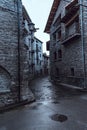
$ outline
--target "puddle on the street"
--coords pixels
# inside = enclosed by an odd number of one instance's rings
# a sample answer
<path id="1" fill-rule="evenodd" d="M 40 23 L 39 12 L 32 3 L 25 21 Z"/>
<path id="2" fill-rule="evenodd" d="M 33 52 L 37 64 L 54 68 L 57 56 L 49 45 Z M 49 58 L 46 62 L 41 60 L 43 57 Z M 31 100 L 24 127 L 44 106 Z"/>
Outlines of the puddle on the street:
<path id="1" fill-rule="evenodd" d="M 30 110 L 35 110 L 39 109 L 42 104 L 43 106 L 43 103 L 39 103 L 39 102 L 36 104 L 34 104 L 30 106 L 29 107 Z"/>
<path id="2" fill-rule="evenodd" d="M 39 102 L 36 104 L 39 105 L 39 106 L 44 104 Z"/>
<path id="3" fill-rule="evenodd" d="M 53 104 L 59 104 L 61 102 L 56 101 L 52 101 Z"/>
<path id="4" fill-rule="evenodd" d="M 32 106 L 28 108 L 31 110 L 37 110 L 38 108 L 38 106 Z"/>
<path id="5" fill-rule="evenodd" d="M 69 118 L 67 116 L 59 114 L 55 114 L 49 117 L 51 118 L 51 119 L 55 121 L 61 122 L 61 123 L 67 120 Z"/>
<path id="6" fill-rule="evenodd" d="M 35 95 L 36 100 L 39 101 L 47 101 L 45 100 L 51 101 L 55 101 L 51 103 L 57 104 L 60 103 L 55 100 L 61 101 L 60 100 L 68 99 L 68 100 L 73 98 L 74 97 L 81 95 L 83 94 L 81 92 L 77 92 L 77 91 L 65 88 L 58 85 L 58 86 L 55 85 L 50 82 L 49 79 L 46 78 L 42 79 L 44 78 L 37 80 L 38 81 L 34 83 L 36 84 L 32 86 L 31 89 L 32 91 Z"/>
<path id="7" fill-rule="evenodd" d="M 49 102 L 48 101 L 44 101 L 43 104 L 44 105 L 48 105 Z"/>

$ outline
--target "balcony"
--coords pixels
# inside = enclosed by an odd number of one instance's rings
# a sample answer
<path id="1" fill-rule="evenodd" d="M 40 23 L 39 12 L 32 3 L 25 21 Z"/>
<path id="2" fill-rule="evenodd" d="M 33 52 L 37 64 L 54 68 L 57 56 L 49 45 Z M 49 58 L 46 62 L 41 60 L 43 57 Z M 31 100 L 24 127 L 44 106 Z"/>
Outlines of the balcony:
<path id="1" fill-rule="evenodd" d="M 40 52 L 42 51 L 38 48 L 36 48 L 36 53 Z"/>
<path id="2" fill-rule="evenodd" d="M 36 63 L 31 63 L 32 68 L 35 64 Z"/>
<path id="3" fill-rule="evenodd" d="M 56 19 L 53 25 L 55 27 L 56 27 L 61 24 L 61 13 Z"/>
<path id="4" fill-rule="evenodd" d="M 74 38 L 79 38 L 81 34 L 77 32 L 77 33 L 71 35 L 63 41 L 62 40 L 62 44 L 65 44 L 71 42 L 69 41 L 76 39 Z"/>
<path id="5" fill-rule="evenodd" d="M 66 44 L 69 43 L 74 40 L 80 37 L 82 35 L 80 34 L 79 24 L 77 23 L 72 24 L 74 25 L 72 28 L 68 28 L 66 29 L 65 38 L 62 41 L 61 43 L 65 45 Z M 71 29 L 71 30 L 68 29 Z M 72 31 L 73 30 L 73 31 Z M 71 31 L 71 32 L 70 31 Z"/>
<path id="6" fill-rule="evenodd" d="M 70 4 L 65 7 L 66 12 L 65 16 L 61 19 L 61 22 L 65 23 L 67 25 L 73 22 L 75 18 L 76 19 L 77 18 L 79 13 L 78 14 L 79 9 L 78 0 L 74 0 L 74 1 L 70 3 Z"/>
<path id="7" fill-rule="evenodd" d="M 31 50 L 32 55 L 34 52 L 35 54 L 35 50 Z"/>
<path id="8" fill-rule="evenodd" d="M 29 32 L 27 21 L 25 21 L 27 20 L 23 21 L 23 35 L 27 35 Z"/>
<path id="9" fill-rule="evenodd" d="M 60 29 L 61 27 L 61 15 L 59 15 L 57 19 L 55 21 L 53 25 L 53 30 L 52 28 L 53 33 Z"/>

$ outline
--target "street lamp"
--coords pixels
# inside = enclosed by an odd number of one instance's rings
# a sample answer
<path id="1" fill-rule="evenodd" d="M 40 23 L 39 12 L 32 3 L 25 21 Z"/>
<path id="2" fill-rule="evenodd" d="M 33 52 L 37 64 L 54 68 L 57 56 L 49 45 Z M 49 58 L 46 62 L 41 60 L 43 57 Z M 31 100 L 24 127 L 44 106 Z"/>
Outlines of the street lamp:
<path id="1" fill-rule="evenodd" d="M 31 22 L 27 25 L 29 25 L 29 30 L 32 32 L 37 32 L 35 31 L 39 29 L 40 28 L 35 28 L 35 24 L 32 22 Z"/>
<path id="2" fill-rule="evenodd" d="M 31 22 L 27 25 L 29 25 L 29 29 L 31 32 L 35 32 L 35 24 Z"/>
<path id="3" fill-rule="evenodd" d="M 35 24 L 32 22 L 31 22 L 27 25 L 29 25 L 29 29 L 31 36 L 31 40 L 30 38 L 31 44 L 32 56 L 31 54 L 32 59 L 31 57 L 32 61 L 31 60 L 32 64 L 31 65 L 32 69 L 32 73 L 33 73 L 34 65 L 35 65 L 33 61 L 34 56 L 33 53 L 34 55 L 33 50 L 33 44 L 32 44 L 34 41 L 34 34 L 36 31 L 37 30 L 40 28 L 35 28 Z"/>

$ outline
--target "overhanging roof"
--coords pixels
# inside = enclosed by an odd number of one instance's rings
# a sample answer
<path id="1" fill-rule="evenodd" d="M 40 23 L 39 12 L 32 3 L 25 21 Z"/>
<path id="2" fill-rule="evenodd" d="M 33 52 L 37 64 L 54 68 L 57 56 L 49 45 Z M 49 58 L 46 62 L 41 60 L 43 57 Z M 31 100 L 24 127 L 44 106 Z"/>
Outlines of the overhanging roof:
<path id="1" fill-rule="evenodd" d="M 60 0 L 54 0 L 50 13 L 48 18 L 46 26 L 44 32 L 49 33 L 50 32 L 50 28 L 54 18 L 56 12 L 59 4 Z"/>
<path id="2" fill-rule="evenodd" d="M 72 7 L 77 3 L 78 3 L 78 0 L 74 0 L 70 2 L 66 7 L 66 9 L 68 9 Z"/>
<path id="3" fill-rule="evenodd" d="M 29 23 L 32 22 L 30 17 L 27 12 L 27 11 L 24 6 L 23 4 L 22 8 L 23 14 L 23 18 L 25 18 Z"/>

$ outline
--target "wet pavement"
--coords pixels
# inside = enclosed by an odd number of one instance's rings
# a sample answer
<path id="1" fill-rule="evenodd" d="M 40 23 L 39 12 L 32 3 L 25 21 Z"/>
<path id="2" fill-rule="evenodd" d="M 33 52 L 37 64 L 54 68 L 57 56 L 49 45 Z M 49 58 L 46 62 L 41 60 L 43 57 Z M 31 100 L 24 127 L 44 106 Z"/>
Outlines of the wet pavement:
<path id="1" fill-rule="evenodd" d="M 32 103 L 33 104 L 23 106 L 13 110 L 0 114 L 0 130 L 87 130 L 87 94 L 86 92 L 82 92 L 71 89 L 53 85 L 49 80 L 49 77 L 45 77 L 43 78 L 38 78 L 38 79 L 33 81 L 31 85 L 31 89 L 35 95 L 36 98 L 36 102 Z"/>
<path id="2" fill-rule="evenodd" d="M 49 101 L 47 100 L 57 102 L 58 100 L 63 99 L 69 99 L 76 96 L 83 94 L 85 94 L 85 91 L 84 93 L 79 90 L 77 92 L 75 89 L 71 89 L 67 87 L 66 89 L 66 87 L 53 85 L 50 81 L 49 77 L 43 77 L 45 78 L 40 78 L 34 81 L 31 85 L 31 89 L 32 91 L 35 95 L 36 100 L 39 101 Z"/>

